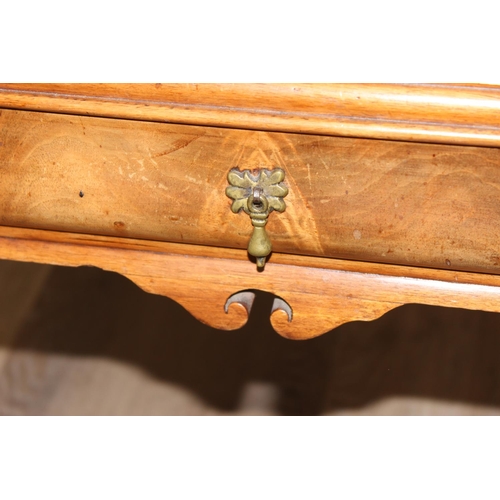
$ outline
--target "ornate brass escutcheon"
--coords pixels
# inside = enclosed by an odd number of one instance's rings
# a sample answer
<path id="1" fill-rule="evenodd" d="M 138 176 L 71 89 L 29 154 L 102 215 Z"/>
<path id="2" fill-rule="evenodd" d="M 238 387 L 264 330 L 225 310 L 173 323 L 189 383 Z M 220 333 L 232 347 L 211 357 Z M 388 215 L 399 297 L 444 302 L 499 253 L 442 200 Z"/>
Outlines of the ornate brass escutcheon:
<path id="1" fill-rule="evenodd" d="M 283 212 L 287 208 L 283 199 L 288 193 L 288 189 L 282 182 L 286 174 L 280 167 L 272 170 L 261 169 L 254 173 L 249 170 L 240 171 L 234 167 L 228 174 L 228 181 L 230 186 L 226 188 L 226 195 L 234 200 L 230 208 L 234 213 L 238 213 L 242 210 L 249 215 L 254 229 L 248 245 L 248 253 L 256 258 L 257 268 L 264 269 L 266 258 L 271 252 L 272 246 L 270 239 L 265 229 L 269 215 L 272 211 Z"/>

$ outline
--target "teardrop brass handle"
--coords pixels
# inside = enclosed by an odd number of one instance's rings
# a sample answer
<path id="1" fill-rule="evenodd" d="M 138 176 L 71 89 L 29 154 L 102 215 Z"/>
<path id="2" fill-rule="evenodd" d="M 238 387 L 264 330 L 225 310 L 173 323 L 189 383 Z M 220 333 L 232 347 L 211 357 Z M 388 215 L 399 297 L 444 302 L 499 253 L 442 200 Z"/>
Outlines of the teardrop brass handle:
<path id="1" fill-rule="evenodd" d="M 280 167 L 272 170 L 261 169 L 254 173 L 249 170 L 240 171 L 234 167 L 228 174 L 228 181 L 230 186 L 226 188 L 226 195 L 233 200 L 231 209 L 234 213 L 238 213 L 242 210 L 249 215 L 254 229 L 248 247 L 248 253 L 256 258 L 258 268 L 263 269 L 267 256 L 271 253 L 272 247 L 271 241 L 265 229 L 269 215 L 272 211 L 283 212 L 287 208 L 283 199 L 288 193 L 288 189 L 282 182 L 286 174 Z"/>

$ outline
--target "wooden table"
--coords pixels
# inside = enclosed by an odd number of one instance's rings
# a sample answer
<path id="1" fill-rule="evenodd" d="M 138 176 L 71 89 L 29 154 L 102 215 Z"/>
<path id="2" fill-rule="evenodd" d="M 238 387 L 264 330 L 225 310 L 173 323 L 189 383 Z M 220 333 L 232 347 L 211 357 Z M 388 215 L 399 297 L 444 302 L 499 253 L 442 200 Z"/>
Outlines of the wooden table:
<path id="1" fill-rule="evenodd" d="M 0 84 L 0 258 L 70 266 L 91 265 L 123 274 L 146 291 L 173 298 L 204 323 L 220 329 L 237 329 L 247 321 L 256 289 L 276 295 L 270 320 L 278 333 L 293 340 L 315 337 L 351 320 L 371 320 L 400 305 L 418 303 L 500 312 L 500 203 L 500 86 L 442 85 L 143 84 L 139 85 Z M 266 229 L 274 250 L 260 271 L 246 251 L 253 228 L 250 216 L 243 210 L 236 214 L 231 211 L 233 200 L 226 195 L 229 172 L 271 172 L 283 169 L 286 210 L 270 212 Z"/>

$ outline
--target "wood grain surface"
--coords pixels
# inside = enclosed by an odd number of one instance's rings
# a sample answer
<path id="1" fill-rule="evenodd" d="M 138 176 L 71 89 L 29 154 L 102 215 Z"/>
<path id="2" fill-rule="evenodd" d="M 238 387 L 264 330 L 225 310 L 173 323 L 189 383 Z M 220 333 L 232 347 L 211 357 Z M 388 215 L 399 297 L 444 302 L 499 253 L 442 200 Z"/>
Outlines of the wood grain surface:
<path id="1" fill-rule="evenodd" d="M 284 214 L 271 213 L 267 227 L 276 252 L 479 272 L 497 273 L 499 268 L 500 215 L 499 192 L 500 149 L 495 148 L 465 147 L 235 130 L 6 110 L 0 110 L 0 223 L 5 225 L 246 249 L 252 229 L 248 216 L 230 212 L 231 200 L 224 195 L 230 168 L 250 169 L 282 167 L 286 172 L 285 183 L 289 188 Z"/>
<path id="2" fill-rule="evenodd" d="M 249 129 L 383 139 L 488 146 L 500 146 L 500 125 L 498 119 L 500 108 L 500 86 L 485 85 L 441 84 L 228 84 L 0 84 L 0 107 L 99 116 Z"/>
<path id="3" fill-rule="evenodd" d="M 320 335 L 346 322 L 357 320 L 372 320 L 392 309 L 406 303 L 416 303 L 500 312 L 500 276 L 480 275 L 447 271 L 416 269 L 376 264 L 343 262 L 329 259 L 280 255 L 273 255 L 264 272 L 258 273 L 248 261 L 244 251 L 216 249 L 182 244 L 137 241 L 123 238 L 100 237 L 45 231 L 0 227 L 0 258 L 68 266 L 91 265 L 126 276 L 147 292 L 171 297 L 202 322 L 216 328 L 230 330 L 242 327 L 247 321 L 249 308 L 238 302 L 230 305 L 227 314 L 223 308 L 231 295 L 246 290 L 260 290 L 271 293 L 285 301 L 293 309 L 291 322 L 282 307 L 271 314 L 271 324 L 280 335 L 291 339 L 306 339 Z M 354 265 L 360 266 L 358 271 L 353 270 Z M 312 263 L 319 267 L 308 267 Z"/>

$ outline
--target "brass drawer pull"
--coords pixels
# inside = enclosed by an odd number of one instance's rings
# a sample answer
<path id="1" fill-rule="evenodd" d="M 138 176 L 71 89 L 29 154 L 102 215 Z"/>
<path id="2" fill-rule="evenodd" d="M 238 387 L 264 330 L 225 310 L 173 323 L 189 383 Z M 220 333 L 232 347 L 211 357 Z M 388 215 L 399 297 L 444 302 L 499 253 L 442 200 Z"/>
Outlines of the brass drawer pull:
<path id="1" fill-rule="evenodd" d="M 228 181 L 230 186 L 226 188 L 226 195 L 234 200 L 231 206 L 232 212 L 238 213 L 242 210 L 249 215 L 254 229 L 248 245 L 248 253 L 256 258 L 258 269 L 263 269 L 267 256 L 271 253 L 272 247 L 271 241 L 265 229 L 269 214 L 274 210 L 278 212 L 284 212 L 286 208 L 283 198 L 288 194 L 288 189 L 282 182 L 286 174 L 280 167 L 272 170 L 262 169 L 255 173 L 249 170 L 240 171 L 234 167 L 228 174 Z"/>

